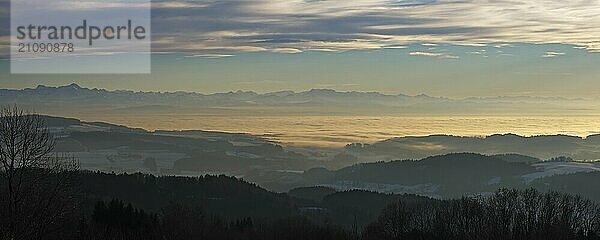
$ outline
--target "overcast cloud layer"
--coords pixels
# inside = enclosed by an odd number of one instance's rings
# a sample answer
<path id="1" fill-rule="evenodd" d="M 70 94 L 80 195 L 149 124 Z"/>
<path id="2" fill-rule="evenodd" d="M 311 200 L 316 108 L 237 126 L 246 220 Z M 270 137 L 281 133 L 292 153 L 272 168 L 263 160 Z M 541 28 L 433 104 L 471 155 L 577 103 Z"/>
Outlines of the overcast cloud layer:
<path id="1" fill-rule="evenodd" d="M 456 45 L 484 45 L 504 43 L 554 43 L 571 44 L 592 52 L 600 51 L 600 0 L 534 0 L 439 0 L 228 0 L 174 0 L 168 1 L 153 1 L 153 28 L 154 52 L 192 52 L 200 54 L 208 52 L 251 52 L 268 51 L 282 53 L 297 53 L 305 51 L 338 51 L 359 49 L 401 48 L 412 43 L 440 43 Z M 5 48 L 8 41 L 6 20 L 8 0 L 0 0 L 0 9 L 3 24 L 0 28 L 0 40 Z M 125 4 L 106 6 L 95 0 L 82 1 L 86 2 L 73 5 L 71 10 L 84 10 L 90 6 L 118 8 L 136 7 Z"/>
<path id="2" fill-rule="evenodd" d="M 444 43 L 456 45 L 479 45 L 520 42 L 527 43 L 555 43 L 572 44 L 590 51 L 600 51 L 600 0 L 582 0 L 568 1 L 546 0 L 527 1 L 519 0 L 462 0 L 458 1 L 444 0 L 287 0 L 219 0 L 215 1 L 162 1 L 154 2 L 153 20 L 155 47 L 157 51 L 269 51 L 285 53 L 296 53 L 309 50 L 322 51 L 336 51 L 354 49 L 398 48 L 413 43 Z"/>

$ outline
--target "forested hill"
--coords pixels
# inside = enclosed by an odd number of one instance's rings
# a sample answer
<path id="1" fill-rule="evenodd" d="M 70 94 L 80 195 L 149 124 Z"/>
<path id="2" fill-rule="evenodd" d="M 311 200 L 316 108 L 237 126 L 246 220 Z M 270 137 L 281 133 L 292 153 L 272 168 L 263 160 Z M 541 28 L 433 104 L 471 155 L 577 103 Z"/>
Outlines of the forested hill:
<path id="1" fill-rule="evenodd" d="M 176 177 L 166 176 L 160 177 L 144 174 L 121 174 L 117 175 L 97 172 L 83 171 L 81 175 L 82 187 L 87 207 L 91 207 L 96 201 L 116 199 L 131 203 L 141 208 L 152 211 L 158 211 L 172 203 L 177 203 L 209 211 L 222 216 L 233 217 L 283 217 L 293 215 L 296 211 L 288 195 L 270 192 L 255 185 L 236 178 L 222 175 L 218 176 L 186 177 Z"/>
<path id="2" fill-rule="evenodd" d="M 533 172 L 537 170 L 527 163 L 513 162 L 514 156 L 507 160 L 500 156 L 489 156 L 471 153 L 457 153 L 430 157 L 419 160 L 403 160 L 358 164 L 333 171 L 321 168 L 309 170 L 298 176 L 297 185 L 302 186 L 319 185 L 328 186 L 338 189 L 367 189 L 382 192 L 406 192 L 437 197 L 456 197 L 485 192 L 493 192 L 499 187 L 521 187 L 525 184 L 522 175 Z M 272 182 L 273 185 L 281 185 L 281 182 Z M 267 187 L 271 183 L 262 181 Z"/>
<path id="3" fill-rule="evenodd" d="M 580 162 L 567 158 L 557 158 L 546 161 L 516 154 L 486 155 L 471 153 L 453 153 L 449 154 L 429 157 L 418 160 L 399 160 L 357 164 L 337 170 L 330 170 L 323 168 L 316 168 L 300 173 L 280 173 L 255 179 L 248 179 L 270 189 L 287 189 L 310 186 L 327 186 L 338 190 L 361 189 L 389 193 L 409 193 L 440 198 L 455 198 L 467 195 L 489 194 L 500 188 L 527 188 L 534 187 L 538 189 L 564 191 L 600 200 L 596 190 L 589 188 L 591 179 L 600 179 L 599 162 Z M 588 178 L 578 177 L 588 173 Z M 575 189 L 579 191 L 570 191 Z"/>
<path id="4" fill-rule="evenodd" d="M 375 220 L 383 208 L 389 204 L 401 200 L 410 203 L 436 201 L 430 198 L 407 194 L 386 194 L 360 190 L 338 191 L 329 188 L 313 187 L 293 190 L 289 193 L 274 193 L 240 179 L 223 175 L 218 176 L 186 177 L 159 177 L 143 174 L 114 174 L 84 171 L 80 175 L 82 183 L 82 190 L 86 212 L 90 213 L 98 201 L 110 202 L 114 198 L 149 212 L 159 213 L 174 204 L 180 205 L 190 209 L 196 209 L 228 219 L 240 219 L 249 217 L 253 219 L 276 219 L 302 215 L 312 217 L 318 222 L 325 220 L 349 228 L 353 226 L 363 227 Z"/>

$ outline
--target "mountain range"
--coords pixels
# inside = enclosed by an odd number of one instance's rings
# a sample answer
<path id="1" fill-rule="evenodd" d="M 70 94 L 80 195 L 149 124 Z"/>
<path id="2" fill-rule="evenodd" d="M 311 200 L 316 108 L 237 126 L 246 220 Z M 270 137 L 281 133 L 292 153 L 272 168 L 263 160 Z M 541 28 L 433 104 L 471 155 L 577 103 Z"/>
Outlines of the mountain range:
<path id="1" fill-rule="evenodd" d="M 571 99 L 556 97 L 513 96 L 507 97 L 475 97 L 460 99 L 454 99 L 442 97 L 432 97 L 424 94 L 413 96 L 402 94 L 392 95 L 375 92 L 341 92 L 330 89 L 313 89 L 301 92 L 284 91 L 265 93 L 258 93 L 251 91 L 239 91 L 223 93 L 204 94 L 191 92 L 139 92 L 120 90 L 90 89 L 74 84 L 64 86 L 52 87 L 41 85 L 35 88 L 15 89 L 0 89 L 0 104 L 18 104 L 38 109 L 44 109 L 45 113 L 50 113 L 59 115 L 67 111 L 125 111 L 133 113 L 158 112 L 199 113 L 213 113 L 218 112 L 232 114 L 254 113 L 257 108 L 262 109 L 264 114 L 293 114 L 309 112 L 317 114 L 419 114 L 472 113 L 491 114 L 500 112 L 504 114 L 531 111 L 538 113 L 575 113 L 582 114 L 591 113 L 600 108 L 596 101 L 589 99 Z"/>

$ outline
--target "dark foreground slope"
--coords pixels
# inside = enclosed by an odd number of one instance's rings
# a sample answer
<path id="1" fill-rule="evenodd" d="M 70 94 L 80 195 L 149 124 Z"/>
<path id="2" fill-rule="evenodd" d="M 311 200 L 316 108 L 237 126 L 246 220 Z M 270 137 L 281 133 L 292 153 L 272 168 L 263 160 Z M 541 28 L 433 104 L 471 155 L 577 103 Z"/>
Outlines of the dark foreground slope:
<path id="1" fill-rule="evenodd" d="M 68 194 L 69 204 L 63 205 L 59 217 L 53 218 L 42 230 L 39 239 L 147 239 L 177 240 L 198 239 L 274 239 L 300 239 L 304 240 L 323 239 L 491 239 L 600 239 L 600 209 L 597 204 L 582 197 L 554 192 L 544 193 L 532 189 L 519 191 L 504 189 L 485 197 L 468 197 L 457 200 L 439 200 L 413 195 L 384 194 L 357 190 L 340 192 L 322 187 L 298 189 L 289 194 L 274 193 L 233 177 L 222 176 L 186 177 L 159 177 L 142 174 L 110 174 L 90 172 L 81 172 L 77 175 L 81 184 L 76 188 L 70 188 Z M 22 216 L 2 214 L 0 218 L 0 227 L 17 221 Z M 38 226 L 23 224 L 26 228 L 33 229 Z M 47 216 L 37 216 L 43 220 Z M 16 239 L 29 239 L 25 236 Z"/>

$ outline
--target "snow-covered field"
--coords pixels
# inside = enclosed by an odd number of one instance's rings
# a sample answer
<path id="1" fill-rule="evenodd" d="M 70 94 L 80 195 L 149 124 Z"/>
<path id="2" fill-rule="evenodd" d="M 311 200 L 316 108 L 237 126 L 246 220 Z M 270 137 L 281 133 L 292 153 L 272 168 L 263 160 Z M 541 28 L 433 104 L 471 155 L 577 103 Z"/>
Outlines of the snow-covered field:
<path id="1" fill-rule="evenodd" d="M 544 162 L 538 163 L 532 165 L 539 171 L 527 174 L 522 176 L 522 177 L 526 182 L 530 182 L 536 179 L 558 175 L 568 174 L 582 172 L 589 172 L 600 171 L 600 162 Z"/>

